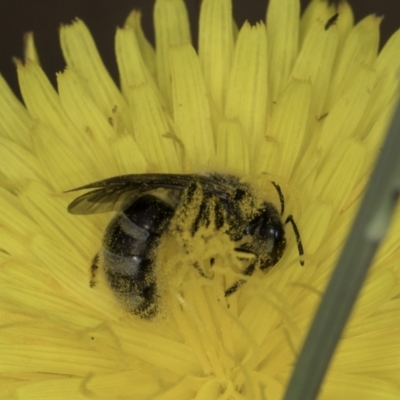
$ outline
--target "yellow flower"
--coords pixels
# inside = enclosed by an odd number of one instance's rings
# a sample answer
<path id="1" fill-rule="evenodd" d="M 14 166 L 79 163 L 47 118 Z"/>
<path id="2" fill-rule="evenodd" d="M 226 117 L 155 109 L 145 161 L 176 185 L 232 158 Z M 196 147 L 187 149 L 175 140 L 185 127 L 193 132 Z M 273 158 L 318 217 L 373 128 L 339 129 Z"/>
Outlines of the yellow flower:
<path id="1" fill-rule="evenodd" d="M 1 398 L 39 399 L 281 399 L 300 347 L 352 221 L 397 100 L 400 36 L 397 30 L 378 55 L 380 17 L 368 16 L 354 26 L 351 7 L 343 1 L 337 10 L 326 1 L 314 0 L 299 20 L 299 3 L 295 0 L 270 0 L 265 24 L 234 26 L 230 0 L 203 0 L 201 12 L 198 53 L 192 48 L 186 11 L 182 0 L 157 0 L 155 7 L 156 50 L 148 43 L 140 27 L 140 14 L 134 11 L 116 35 L 116 52 L 121 85 L 119 90 L 105 70 L 87 27 L 79 20 L 61 29 L 61 46 L 68 68 L 57 76 L 58 91 L 54 90 L 40 67 L 31 37 L 25 63 L 18 62 L 18 75 L 25 106 L 18 102 L 4 81 L 0 79 L 0 206 L 0 232 Z M 226 285 L 240 278 L 246 260 L 239 260 L 226 233 L 202 225 L 193 238 L 184 231 L 177 235 L 165 235 L 160 244 L 155 266 L 160 288 L 160 313 L 150 321 L 128 313 L 109 289 L 101 270 L 97 275 L 90 267 L 100 248 L 103 233 L 111 217 L 107 214 L 76 216 L 67 213 L 67 206 L 77 195 L 66 190 L 117 175 L 146 173 L 194 173 L 212 171 L 236 174 L 254 185 L 256 194 L 280 208 L 279 196 L 270 181 L 279 182 L 285 199 L 285 216 L 292 214 L 301 233 L 305 263 L 302 267 L 292 226 L 286 225 L 287 246 L 282 258 L 268 273 L 257 270 L 237 292 L 225 298 Z M 400 399 L 400 265 L 400 216 L 397 212 L 387 239 L 381 247 L 324 382 L 319 399 Z M 213 279 L 201 276 L 193 265 L 212 267 Z"/>

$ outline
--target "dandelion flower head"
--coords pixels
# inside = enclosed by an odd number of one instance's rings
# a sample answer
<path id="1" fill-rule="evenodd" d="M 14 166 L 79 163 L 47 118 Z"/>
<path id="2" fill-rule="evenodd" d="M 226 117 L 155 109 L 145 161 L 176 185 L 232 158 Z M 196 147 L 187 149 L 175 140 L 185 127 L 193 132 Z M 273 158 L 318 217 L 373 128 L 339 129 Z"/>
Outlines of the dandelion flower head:
<path id="1" fill-rule="evenodd" d="M 298 0 L 270 0 L 265 21 L 238 27 L 233 20 L 230 0 L 203 0 L 200 14 L 198 51 L 192 42 L 186 10 L 182 0 L 157 0 L 154 8 L 155 48 L 147 41 L 140 26 L 140 12 L 133 11 L 116 33 L 115 47 L 120 79 L 120 88 L 109 77 L 85 22 L 78 20 L 60 29 L 60 41 L 67 69 L 57 74 L 57 90 L 52 87 L 43 71 L 31 36 L 28 42 L 25 61 L 16 63 L 24 106 L 14 96 L 4 80 L 0 78 L 0 201 L 2 211 L 0 229 L 1 398 L 82 399 L 281 399 L 316 308 L 344 242 L 375 161 L 398 96 L 400 30 L 378 52 L 380 16 L 370 15 L 355 24 L 349 3 L 313 0 L 301 17 Z M 129 314 L 110 289 L 101 270 L 95 276 L 91 267 L 111 214 L 75 216 L 67 213 L 67 206 L 78 194 L 64 191 L 118 175 L 152 173 L 206 174 L 212 172 L 235 175 L 254 188 L 255 196 L 281 209 L 281 199 L 271 182 L 278 182 L 284 196 L 284 216 L 292 215 L 300 232 L 305 254 L 300 258 L 294 230 L 286 224 L 287 247 L 278 263 L 266 272 L 257 269 L 231 297 L 223 295 L 229 283 L 241 278 L 247 260 L 237 256 L 234 244 L 226 233 L 204 223 L 195 234 L 172 234 L 180 222 L 173 218 L 169 232 L 161 241 L 155 262 L 160 291 L 160 311 L 152 320 Z M 382 245 L 333 360 L 318 398 L 400 399 L 400 284 L 400 217 L 397 213 L 386 241 Z M 194 264 L 213 272 L 212 280 L 200 275 Z M 190 222 L 198 205 L 196 201 L 185 217 Z"/>

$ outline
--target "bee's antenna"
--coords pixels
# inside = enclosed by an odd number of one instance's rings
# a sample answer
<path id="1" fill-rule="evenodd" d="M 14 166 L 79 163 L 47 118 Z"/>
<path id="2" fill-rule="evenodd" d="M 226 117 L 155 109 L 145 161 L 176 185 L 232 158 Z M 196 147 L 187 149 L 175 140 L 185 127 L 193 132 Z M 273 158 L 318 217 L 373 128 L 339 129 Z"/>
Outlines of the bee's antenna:
<path id="1" fill-rule="evenodd" d="M 304 250 L 301 239 L 300 233 L 292 215 L 289 215 L 286 219 L 285 224 L 289 223 L 290 222 L 292 226 L 293 230 L 295 234 L 298 250 L 300 257 L 304 255 Z M 277 183 L 272 181 L 273 186 L 274 186 L 278 193 L 281 206 L 281 210 L 280 215 L 283 216 L 285 209 L 285 201 L 284 196 L 280 187 Z M 301 260 L 300 259 L 300 263 L 303 267 L 305 261 Z"/>
<path id="2" fill-rule="evenodd" d="M 280 187 L 278 184 L 272 181 L 273 182 L 271 182 L 277 191 L 278 193 L 281 206 L 281 208 L 280 215 L 283 216 L 285 209 L 285 203 L 284 196 Z"/>
<path id="3" fill-rule="evenodd" d="M 285 223 L 286 225 L 289 221 L 292 225 L 292 227 L 295 234 L 298 250 L 300 257 L 304 255 L 304 251 L 301 239 L 300 233 L 296 224 L 294 220 L 292 215 L 289 215 L 286 219 Z M 300 264 L 303 266 L 304 265 L 304 261 L 302 260 L 300 260 Z"/>

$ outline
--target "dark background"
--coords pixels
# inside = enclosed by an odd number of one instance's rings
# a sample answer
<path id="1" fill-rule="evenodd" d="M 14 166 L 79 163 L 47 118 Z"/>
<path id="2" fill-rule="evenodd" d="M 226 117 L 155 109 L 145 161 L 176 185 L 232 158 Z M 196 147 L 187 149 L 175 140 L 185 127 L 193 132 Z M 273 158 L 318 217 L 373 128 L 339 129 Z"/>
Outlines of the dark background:
<path id="1" fill-rule="evenodd" d="M 62 58 L 58 40 L 58 28 L 61 23 L 68 23 L 76 17 L 83 19 L 90 29 L 105 63 L 115 80 L 119 80 L 114 53 L 114 37 L 116 26 L 121 26 L 131 9 L 138 9 L 142 11 L 144 28 L 148 38 L 153 42 L 152 11 L 155 0 L 46 0 L 0 0 L 0 71 L 12 87 L 15 93 L 19 95 L 15 70 L 12 60 L 13 56 L 22 57 L 23 34 L 28 31 L 34 31 L 36 44 L 43 68 L 54 84 L 55 73 L 64 68 L 64 62 Z M 385 17 L 381 26 L 381 43 L 385 42 L 390 35 L 400 26 L 400 0 L 354 0 L 350 2 L 354 10 L 356 21 L 369 14 L 374 13 Z M 266 2 L 262 0 L 233 0 L 235 18 L 239 26 L 246 20 L 253 23 L 265 18 Z M 197 42 L 197 22 L 201 0 L 185 0 L 190 16 L 192 27 L 192 36 Z M 303 5 L 307 4 L 308 0 L 302 0 Z"/>

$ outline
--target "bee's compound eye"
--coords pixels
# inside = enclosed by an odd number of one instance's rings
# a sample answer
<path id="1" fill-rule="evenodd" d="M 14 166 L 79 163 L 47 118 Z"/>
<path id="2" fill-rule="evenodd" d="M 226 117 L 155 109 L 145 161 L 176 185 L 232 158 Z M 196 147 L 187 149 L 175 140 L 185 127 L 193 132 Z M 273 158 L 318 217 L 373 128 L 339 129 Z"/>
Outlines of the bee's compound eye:
<path id="1" fill-rule="evenodd" d="M 279 241 L 279 240 L 284 239 L 285 233 L 282 224 L 275 224 L 271 230 L 271 232 L 275 238 L 275 239 Z"/>
<path id="2" fill-rule="evenodd" d="M 281 223 L 276 222 L 276 223 L 270 225 L 268 234 L 263 237 L 258 237 L 258 239 L 263 241 L 263 245 L 267 247 L 266 248 L 268 253 L 268 258 L 264 259 L 260 269 L 264 270 L 275 265 L 282 257 L 284 253 L 286 246 L 285 232 Z"/>
<path id="3" fill-rule="evenodd" d="M 125 214 L 134 224 L 148 232 L 152 232 L 161 231 L 172 217 L 174 211 L 170 206 L 163 201 L 153 196 L 145 195 L 136 200 L 133 204 L 124 211 Z"/>
<path id="4" fill-rule="evenodd" d="M 279 218 L 270 215 L 266 213 L 262 213 L 250 222 L 245 228 L 243 233 L 246 235 L 250 235 L 256 238 L 266 241 L 266 240 L 270 241 L 279 240 L 284 236 L 284 231 L 283 226 Z"/>
<path id="5" fill-rule="evenodd" d="M 270 244 L 270 256 L 273 261 L 274 259 L 274 265 L 281 258 L 283 253 L 286 246 L 285 232 L 283 226 L 280 222 L 276 222 L 265 226 L 260 230 L 260 234 L 258 237 L 264 242 Z"/>
<path id="6" fill-rule="evenodd" d="M 282 225 L 280 224 L 276 224 L 274 228 L 274 235 L 275 239 L 273 248 L 271 253 L 271 257 L 276 260 L 276 262 L 281 258 L 285 249 L 286 245 L 285 233 Z"/>

